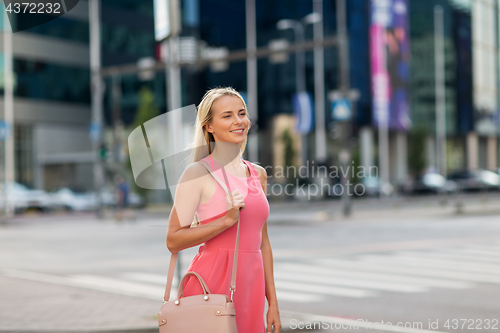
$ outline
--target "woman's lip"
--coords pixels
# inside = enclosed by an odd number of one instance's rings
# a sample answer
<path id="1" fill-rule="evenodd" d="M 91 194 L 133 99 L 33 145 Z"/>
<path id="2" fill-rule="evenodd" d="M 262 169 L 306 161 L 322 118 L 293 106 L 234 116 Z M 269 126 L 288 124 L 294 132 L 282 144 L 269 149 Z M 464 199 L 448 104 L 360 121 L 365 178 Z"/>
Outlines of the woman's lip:
<path id="1" fill-rule="evenodd" d="M 244 134 L 245 129 L 244 131 L 244 129 L 239 132 L 229 131 L 232 133 L 240 135 Z"/>

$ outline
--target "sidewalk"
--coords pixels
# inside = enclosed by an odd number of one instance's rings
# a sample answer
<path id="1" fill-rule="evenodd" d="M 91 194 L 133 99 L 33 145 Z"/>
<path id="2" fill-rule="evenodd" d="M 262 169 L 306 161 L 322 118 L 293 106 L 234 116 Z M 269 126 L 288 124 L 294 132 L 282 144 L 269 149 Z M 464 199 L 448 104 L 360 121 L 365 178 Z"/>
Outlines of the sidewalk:
<path id="1" fill-rule="evenodd" d="M 87 289 L 65 286 L 10 277 L 0 274 L 0 332 L 38 332 L 57 333 L 70 332 L 75 333 L 90 332 L 94 333 L 105 332 L 149 333 L 158 332 L 157 319 L 157 314 L 162 304 L 161 298 L 157 301 L 139 298 L 124 296 Z M 287 313 L 283 312 L 282 316 L 283 332 L 296 331 L 290 329 L 290 318 L 287 318 Z"/>
<path id="2" fill-rule="evenodd" d="M 482 194 L 469 194 L 465 196 L 431 196 L 390 198 L 386 199 L 370 198 L 352 199 L 352 214 L 348 218 L 342 215 L 342 201 L 333 199 L 317 201 L 296 201 L 270 202 L 270 214 L 267 223 L 272 224 L 337 221 L 360 220 L 367 220 L 379 218 L 400 218 L 410 216 L 445 216 L 479 214 L 500 214 L 500 207 L 498 203 L 500 199 L 500 193 L 496 192 Z M 168 217 L 171 210 L 171 204 L 152 204 L 144 210 L 144 213 Z"/>

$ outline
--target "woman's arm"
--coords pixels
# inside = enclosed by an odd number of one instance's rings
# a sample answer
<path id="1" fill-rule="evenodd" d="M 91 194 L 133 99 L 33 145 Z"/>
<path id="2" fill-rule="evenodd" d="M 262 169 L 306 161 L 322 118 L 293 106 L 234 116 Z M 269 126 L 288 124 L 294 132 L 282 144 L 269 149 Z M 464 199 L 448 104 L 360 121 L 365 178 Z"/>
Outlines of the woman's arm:
<path id="1" fill-rule="evenodd" d="M 265 292 L 268 303 L 267 324 L 267 332 L 271 332 L 271 327 L 274 327 L 274 332 L 279 333 L 282 327 L 280 317 L 275 287 L 273 271 L 273 259 L 272 250 L 267 229 L 267 220 L 262 228 L 262 240 L 260 249 L 262 254 L 264 268 L 265 282 Z M 259 176 L 263 190 L 267 198 L 267 173 L 265 169 L 260 166 L 255 165 L 259 173 Z"/>
<path id="2" fill-rule="evenodd" d="M 175 253 L 187 248 L 198 245 L 214 237 L 233 225 L 239 218 L 239 208 L 244 207 L 244 202 L 241 202 L 239 195 L 234 195 L 234 205 L 227 212 L 222 212 L 220 217 L 204 225 L 200 225 L 194 228 L 190 228 L 190 226 L 199 203 L 204 183 L 203 178 L 205 176 L 211 177 L 202 165 L 198 163 L 193 163 L 187 167 L 181 177 L 177 186 L 174 203 L 169 219 L 166 240 L 166 244 L 170 252 Z M 177 207 L 183 209 L 179 212 Z"/>
<path id="3" fill-rule="evenodd" d="M 231 218 L 225 215 L 204 225 L 200 225 L 194 228 L 189 226 L 181 227 L 177 213 L 174 205 L 169 218 L 166 243 L 170 252 L 175 253 L 190 247 L 196 246 L 216 236 L 234 224 Z"/>

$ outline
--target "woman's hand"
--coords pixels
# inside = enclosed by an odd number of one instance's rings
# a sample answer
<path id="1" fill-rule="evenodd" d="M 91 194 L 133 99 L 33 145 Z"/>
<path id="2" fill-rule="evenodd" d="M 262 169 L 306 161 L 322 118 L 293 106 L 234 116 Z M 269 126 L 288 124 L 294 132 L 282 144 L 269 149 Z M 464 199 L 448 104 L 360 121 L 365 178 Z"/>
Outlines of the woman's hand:
<path id="1" fill-rule="evenodd" d="M 239 211 L 244 209 L 245 208 L 245 204 L 243 196 L 238 189 L 237 189 L 232 192 L 233 199 L 232 201 L 230 195 L 226 195 L 226 203 L 227 211 L 226 218 L 227 216 L 228 227 L 230 227 L 234 225 L 239 219 Z"/>
<path id="2" fill-rule="evenodd" d="M 272 327 L 274 327 L 274 333 L 280 333 L 282 326 L 279 312 L 278 305 L 272 305 L 268 307 L 267 318 L 267 328 L 266 332 L 271 333 L 272 331 Z"/>

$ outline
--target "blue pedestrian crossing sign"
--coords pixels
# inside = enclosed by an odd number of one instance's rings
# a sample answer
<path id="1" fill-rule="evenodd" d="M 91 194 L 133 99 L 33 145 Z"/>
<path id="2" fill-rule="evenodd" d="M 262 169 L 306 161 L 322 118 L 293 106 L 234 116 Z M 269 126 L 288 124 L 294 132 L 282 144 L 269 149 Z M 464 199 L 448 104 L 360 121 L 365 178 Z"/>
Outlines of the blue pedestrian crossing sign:
<path id="1" fill-rule="evenodd" d="M 352 116 L 352 112 L 351 108 L 350 103 L 347 99 L 343 98 L 342 98 L 335 100 L 332 105 L 331 115 L 333 120 L 338 121 L 345 121 L 350 120 Z"/>
<path id="2" fill-rule="evenodd" d="M 91 123 L 89 127 L 89 136 L 91 140 L 91 141 L 96 142 L 100 141 L 102 132 L 102 127 L 100 124 L 96 123 Z"/>
<path id="3" fill-rule="evenodd" d="M 0 140 L 3 141 L 4 141 L 10 137 L 11 133 L 11 129 L 10 125 L 6 122 L 4 121 L 0 121 Z"/>

